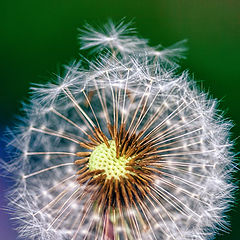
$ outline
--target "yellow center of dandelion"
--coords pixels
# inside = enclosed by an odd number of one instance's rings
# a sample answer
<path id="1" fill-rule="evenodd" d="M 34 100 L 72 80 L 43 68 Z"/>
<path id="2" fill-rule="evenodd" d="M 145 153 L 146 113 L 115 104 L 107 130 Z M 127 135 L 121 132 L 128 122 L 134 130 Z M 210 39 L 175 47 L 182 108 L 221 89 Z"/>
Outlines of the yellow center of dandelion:
<path id="1" fill-rule="evenodd" d="M 130 157 L 126 159 L 125 156 L 120 156 L 118 159 L 116 156 L 116 145 L 114 140 L 112 140 L 108 141 L 110 147 L 108 148 L 105 143 L 103 143 L 97 146 L 93 151 L 90 156 L 88 166 L 91 171 L 96 170 L 105 170 L 104 174 L 106 174 L 106 178 L 110 180 L 113 176 L 115 179 L 119 179 L 120 176 L 125 177 L 127 173 L 130 173 L 130 171 L 126 170 L 126 164 L 133 158 L 131 157 Z"/>

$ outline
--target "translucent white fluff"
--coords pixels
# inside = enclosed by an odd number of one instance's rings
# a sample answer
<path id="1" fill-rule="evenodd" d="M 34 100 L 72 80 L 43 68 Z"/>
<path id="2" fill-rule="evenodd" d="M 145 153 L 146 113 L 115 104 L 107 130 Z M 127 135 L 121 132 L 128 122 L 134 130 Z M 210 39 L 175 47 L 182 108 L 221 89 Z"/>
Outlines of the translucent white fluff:
<path id="1" fill-rule="evenodd" d="M 9 195 L 11 201 L 10 206 L 18 225 L 19 236 L 25 239 L 96 239 L 123 239 L 164 240 L 211 239 L 217 230 L 226 228 L 227 223 L 224 215 L 232 199 L 233 184 L 231 174 L 234 169 L 232 143 L 229 139 L 229 130 L 232 124 L 224 120 L 216 109 L 217 102 L 213 99 L 208 99 L 205 93 L 199 91 L 187 73 L 176 74 L 177 65 L 172 61 L 180 57 L 180 53 L 185 50 L 178 46 L 160 51 L 147 46 L 147 41 L 130 35 L 132 31 L 129 26 L 122 23 L 115 25 L 111 22 L 104 26 L 104 31 L 99 32 L 88 25 L 81 38 L 83 49 L 95 47 L 97 51 L 102 50 L 94 62 L 90 62 L 88 68 L 84 68 L 79 62 L 66 67 L 66 74 L 55 81 L 47 84 L 33 86 L 31 104 L 24 105 L 25 113 L 16 130 L 11 131 L 11 144 L 16 155 L 5 168 L 11 172 L 16 180 L 16 185 Z M 160 172 L 149 186 L 149 192 L 140 202 L 136 198 L 130 208 L 125 207 L 122 217 L 116 216 L 116 220 L 109 220 L 112 224 L 112 236 L 106 234 L 105 217 L 101 211 L 96 211 L 96 204 L 90 204 L 91 192 L 88 193 L 88 183 L 80 185 L 76 180 L 78 168 L 74 163 L 79 158 L 75 153 L 84 151 L 80 143 L 86 141 L 94 128 L 99 127 L 109 140 L 111 137 L 107 127 L 108 122 L 119 124 L 125 123 L 130 135 L 134 133 L 138 134 L 142 132 L 141 139 L 152 142 L 156 154 L 160 157 L 150 166 L 153 170 L 158 163 Z"/>

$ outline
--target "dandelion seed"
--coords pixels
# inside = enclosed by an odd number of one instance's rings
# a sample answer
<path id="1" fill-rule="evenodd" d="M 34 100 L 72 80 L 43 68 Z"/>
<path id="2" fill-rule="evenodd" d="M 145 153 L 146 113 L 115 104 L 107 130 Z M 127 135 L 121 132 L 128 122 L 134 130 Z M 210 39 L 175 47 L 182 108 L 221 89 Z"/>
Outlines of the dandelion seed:
<path id="1" fill-rule="evenodd" d="M 101 51 L 95 62 L 89 64 L 89 69 L 84 69 L 78 62 L 66 68 L 65 78 L 57 78 L 57 82 L 32 87 L 33 94 L 31 107 L 26 106 L 27 117 L 22 121 L 25 125 L 12 141 L 12 145 L 19 150 L 19 156 L 7 168 L 20 175 L 18 185 L 11 195 L 11 207 L 18 219 L 20 237 L 27 239 L 44 239 L 143 240 L 163 240 L 210 239 L 218 228 L 226 228 L 226 221 L 224 215 L 232 198 L 233 185 L 231 181 L 231 174 L 234 170 L 234 156 L 231 150 L 233 144 L 228 137 L 231 124 L 223 119 L 216 111 L 216 100 L 208 100 L 206 94 L 197 90 L 187 72 L 178 75 L 174 72 L 177 66 L 173 60 L 179 57 L 182 50 L 178 44 L 176 49 L 171 48 L 162 52 L 147 46 L 147 41 L 139 39 L 135 36 L 128 36 L 132 33 L 128 25 L 108 23 L 103 32 L 99 32 L 88 26 L 81 38 L 83 42 L 82 48 L 94 48 Z"/>

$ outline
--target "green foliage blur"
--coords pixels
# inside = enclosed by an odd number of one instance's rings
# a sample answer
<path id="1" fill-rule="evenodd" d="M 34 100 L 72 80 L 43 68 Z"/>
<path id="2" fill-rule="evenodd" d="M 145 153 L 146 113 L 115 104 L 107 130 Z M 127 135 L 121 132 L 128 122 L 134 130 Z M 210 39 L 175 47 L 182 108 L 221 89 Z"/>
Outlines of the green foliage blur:
<path id="1" fill-rule="evenodd" d="M 239 65 L 240 53 L 240 0 L 234 0 L 123 0 L 119 1 L 109 0 L 91 0 L 87 1 L 79 0 L 18 0 L 6 1 L 1 0 L 0 5 L 0 45 L 1 49 L 0 54 L 1 81 L 0 94 L 0 127 L 13 124 L 15 116 L 20 113 L 21 101 L 27 100 L 30 83 L 43 83 L 55 77 L 55 73 L 61 73 L 61 67 L 75 59 L 80 59 L 79 44 L 77 38 L 78 33 L 77 28 L 81 28 L 86 22 L 100 26 L 110 18 L 118 22 L 124 17 L 128 20 L 133 20 L 135 26 L 141 36 L 150 40 L 150 44 L 154 46 L 160 43 L 165 47 L 183 39 L 188 39 L 187 45 L 189 49 L 187 53 L 187 59 L 182 61 L 182 70 L 188 69 L 200 86 L 210 93 L 212 97 L 220 99 L 220 108 L 224 110 L 226 117 L 232 119 L 235 125 L 232 136 L 233 140 L 240 135 L 240 114 L 239 110 L 240 98 L 240 69 Z M 237 201 L 234 208 L 230 213 L 231 233 L 222 233 L 215 239 L 222 240 L 240 240 L 240 217 L 239 194 L 237 194 Z M 240 151 L 240 144 L 236 144 L 236 151 Z M 239 173 L 236 178 L 240 179 Z"/>

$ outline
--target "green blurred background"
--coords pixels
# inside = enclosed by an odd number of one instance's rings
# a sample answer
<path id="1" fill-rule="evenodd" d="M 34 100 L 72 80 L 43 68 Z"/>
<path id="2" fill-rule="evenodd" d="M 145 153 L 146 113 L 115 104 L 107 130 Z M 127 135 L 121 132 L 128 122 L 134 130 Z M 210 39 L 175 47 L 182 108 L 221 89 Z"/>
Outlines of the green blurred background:
<path id="1" fill-rule="evenodd" d="M 21 101 L 27 99 L 30 83 L 42 83 L 53 77 L 53 73 L 58 73 L 62 64 L 66 64 L 79 57 L 79 44 L 77 40 L 77 28 L 83 26 L 85 22 L 101 25 L 109 18 L 119 22 L 124 16 L 128 20 L 134 19 L 134 24 L 141 36 L 150 39 L 150 45 L 156 45 L 160 43 L 165 47 L 183 39 L 188 39 L 187 48 L 188 46 L 187 59 L 182 62 L 182 69 L 188 68 L 199 84 L 215 98 L 221 99 L 220 108 L 226 111 L 226 116 L 232 119 L 235 124 L 232 137 L 235 138 L 240 135 L 239 91 L 240 87 L 240 69 L 239 65 L 240 49 L 240 0 L 234 0 L 129 0 L 116 1 L 112 0 L 93 0 L 89 1 L 73 0 L 18 0 L 6 1 L 1 0 L 0 5 L 0 40 L 1 52 L 0 64 L 1 70 L 0 105 L 0 129 L 10 126 L 14 121 L 15 115 L 20 113 Z M 240 240 L 240 214 L 239 193 L 234 209 L 230 212 L 231 232 L 218 235 L 216 239 Z M 8 216 L 0 212 L 0 233 L 4 229 L 9 232 L 4 239 L 14 240 L 16 235 L 10 232 Z M 4 189 L 7 184 L 2 177 L 0 186 Z M 240 144 L 236 144 L 237 152 L 240 148 Z M 240 179 L 239 173 L 235 178 Z"/>

